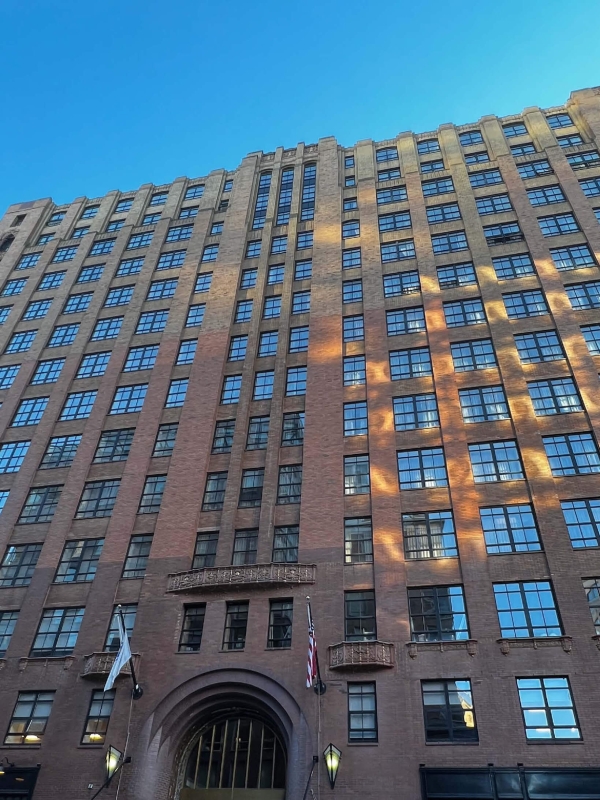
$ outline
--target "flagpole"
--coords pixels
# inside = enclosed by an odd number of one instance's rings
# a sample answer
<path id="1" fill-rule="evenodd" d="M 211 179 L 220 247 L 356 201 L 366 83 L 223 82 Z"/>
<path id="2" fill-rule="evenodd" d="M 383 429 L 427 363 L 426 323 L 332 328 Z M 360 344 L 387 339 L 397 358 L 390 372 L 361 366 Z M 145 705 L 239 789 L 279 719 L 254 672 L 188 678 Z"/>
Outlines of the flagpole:
<path id="1" fill-rule="evenodd" d="M 313 757 L 313 763 L 310 774 L 305 793 L 306 796 L 315 765 L 319 761 L 321 752 L 321 736 L 322 732 L 321 717 L 321 707 L 322 697 L 326 690 L 326 684 L 322 681 L 315 634 L 310 601 L 310 596 L 306 596 L 309 633 L 309 639 L 312 634 L 313 640 L 313 648 L 314 660 L 316 668 L 316 674 L 313 687 L 317 697 L 317 755 Z M 320 769 L 317 769 L 317 800 L 320 800 Z"/>
<path id="2" fill-rule="evenodd" d="M 132 698 L 136 700 L 142 697 L 143 693 L 142 687 L 138 684 L 134 665 L 133 656 L 132 654 L 128 662 L 130 667 L 131 676 L 133 684 Z M 126 636 L 127 635 L 124 616 L 123 614 L 121 605 L 120 604 L 116 607 L 122 624 L 122 628 Z"/>

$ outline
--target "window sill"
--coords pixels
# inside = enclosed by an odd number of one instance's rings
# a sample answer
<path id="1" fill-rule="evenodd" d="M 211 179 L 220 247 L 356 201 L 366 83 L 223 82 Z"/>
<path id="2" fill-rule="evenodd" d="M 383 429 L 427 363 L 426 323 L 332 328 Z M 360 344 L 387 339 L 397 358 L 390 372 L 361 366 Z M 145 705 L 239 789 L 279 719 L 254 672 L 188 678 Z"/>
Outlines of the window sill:
<path id="1" fill-rule="evenodd" d="M 433 642 L 416 642 L 412 641 L 406 643 L 409 656 L 413 659 L 417 657 L 419 651 L 424 652 L 436 650 L 442 652 L 450 650 L 464 650 L 472 657 L 478 654 L 478 641 L 474 639 L 468 639 L 466 640 L 432 641 Z"/>
<path id="2" fill-rule="evenodd" d="M 506 656 L 510 654 L 511 649 L 516 648 L 527 648 L 536 649 L 548 647 L 562 647 L 565 653 L 570 654 L 572 650 L 572 637 L 563 635 L 552 637 L 528 637 L 511 639 L 503 638 L 497 639 L 502 654 Z"/>
<path id="3" fill-rule="evenodd" d="M 377 741 L 366 741 L 364 742 L 349 742 L 348 741 L 347 746 L 352 747 L 374 747 L 378 746 L 379 742 Z"/>
<path id="4" fill-rule="evenodd" d="M 425 741 L 426 746 L 448 746 L 452 747 L 457 746 L 479 746 L 479 741 L 463 742 L 454 742 L 450 741 L 446 742 L 431 742 Z"/>

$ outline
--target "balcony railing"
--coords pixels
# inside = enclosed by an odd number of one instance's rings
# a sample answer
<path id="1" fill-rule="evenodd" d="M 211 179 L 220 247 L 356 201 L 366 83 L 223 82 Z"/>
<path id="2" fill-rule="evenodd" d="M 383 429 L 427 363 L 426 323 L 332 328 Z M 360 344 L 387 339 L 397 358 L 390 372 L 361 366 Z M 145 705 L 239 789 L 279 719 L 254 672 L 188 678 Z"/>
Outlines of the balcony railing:
<path id="1" fill-rule="evenodd" d="M 314 583 L 316 579 L 316 565 L 310 565 L 291 563 L 270 563 L 266 564 L 252 564 L 235 566 L 211 567 L 168 575 L 167 592 L 185 592 L 215 588 L 259 585 L 264 586 L 310 584 Z"/>
<path id="2" fill-rule="evenodd" d="M 88 678 L 95 678 L 103 676 L 107 676 L 112 668 L 117 652 L 96 652 L 83 657 L 84 662 L 81 677 Z M 129 662 L 121 669 L 120 676 L 131 676 L 131 671 Z M 137 671 L 140 657 L 139 654 L 133 654 L 134 667 Z"/>
<path id="3" fill-rule="evenodd" d="M 376 641 L 342 642 L 329 647 L 329 669 L 335 669 L 352 668 L 373 669 L 394 667 L 395 662 L 394 645 L 391 643 L 374 640 Z"/>

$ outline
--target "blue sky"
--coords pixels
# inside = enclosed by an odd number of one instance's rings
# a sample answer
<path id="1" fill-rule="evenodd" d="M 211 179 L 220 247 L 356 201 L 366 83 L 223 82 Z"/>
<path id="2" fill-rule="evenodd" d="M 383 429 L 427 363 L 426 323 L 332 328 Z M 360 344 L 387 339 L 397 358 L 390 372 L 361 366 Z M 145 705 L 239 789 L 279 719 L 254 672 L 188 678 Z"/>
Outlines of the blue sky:
<path id="1" fill-rule="evenodd" d="M 10 203 L 50 196 L 60 204 L 83 194 L 93 198 L 113 189 L 130 190 L 145 182 L 166 183 L 181 175 L 201 176 L 218 167 L 234 169 L 247 152 L 316 141 L 330 134 L 347 146 L 362 138 L 384 139 L 406 130 L 427 131 L 444 122 L 466 123 L 488 113 L 515 114 L 528 105 L 551 106 L 565 101 L 573 89 L 600 84 L 599 0 L 507 0 L 391 2 L 387 0 L 307 0 L 303 3 L 247 2 L 208 3 L 204 0 L 105 0 L 101 4 L 62 0 L 0 0 L 0 73 L 2 77 L 0 131 L 0 215 Z"/>

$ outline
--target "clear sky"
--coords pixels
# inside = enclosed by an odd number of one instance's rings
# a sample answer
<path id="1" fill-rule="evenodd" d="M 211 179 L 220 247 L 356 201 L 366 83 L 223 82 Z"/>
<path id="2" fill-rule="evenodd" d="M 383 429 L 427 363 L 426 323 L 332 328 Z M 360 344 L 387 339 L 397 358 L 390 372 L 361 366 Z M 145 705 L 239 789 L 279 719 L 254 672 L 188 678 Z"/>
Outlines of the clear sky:
<path id="1" fill-rule="evenodd" d="M 347 146 L 362 138 L 384 139 L 406 130 L 428 131 L 447 121 L 462 125 L 489 113 L 508 115 L 530 105 L 549 106 L 564 102 L 572 90 L 600 84 L 600 0 L 480 0 L 474 1 L 306 0 L 302 3 L 187 0 L 107 0 L 84 3 L 73 0 L 0 0 L 0 215 L 10 203 L 50 196 L 59 204 L 83 195 L 93 198 L 113 189 L 130 190 L 144 183 L 164 184 L 179 176 L 199 177 L 216 168 L 234 169 L 247 152 L 316 141 L 330 134 Z"/>

